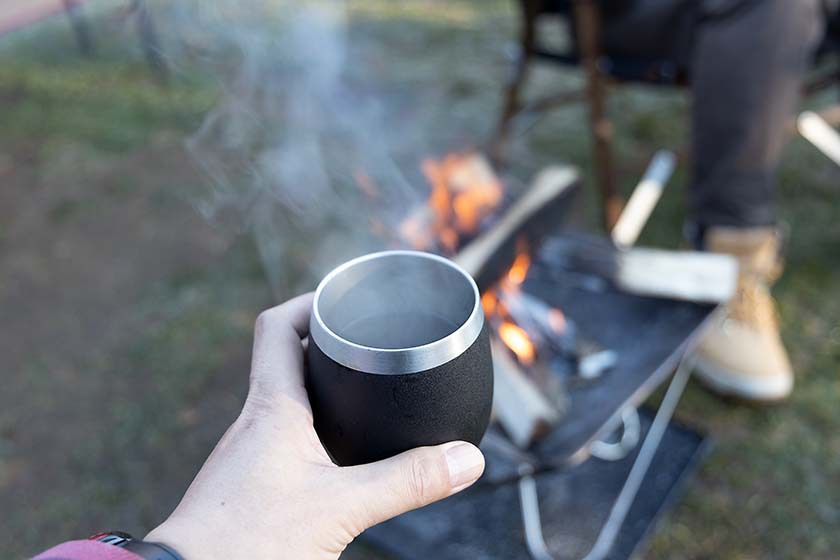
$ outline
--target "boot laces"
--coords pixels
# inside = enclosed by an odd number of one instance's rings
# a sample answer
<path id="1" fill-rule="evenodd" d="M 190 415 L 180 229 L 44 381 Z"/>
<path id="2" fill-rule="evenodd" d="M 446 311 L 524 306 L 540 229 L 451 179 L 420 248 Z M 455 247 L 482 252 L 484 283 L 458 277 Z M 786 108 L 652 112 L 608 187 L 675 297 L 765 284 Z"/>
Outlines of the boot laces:
<path id="1" fill-rule="evenodd" d="M 727 318 L 747 325 L 759 331 L 778 330 L 779 326 L 779 317 L 773 300 L 766 285 L 759 278 L 747 276 L 742 278 L 738 286 L 736 293 L 727 310 Z"/>

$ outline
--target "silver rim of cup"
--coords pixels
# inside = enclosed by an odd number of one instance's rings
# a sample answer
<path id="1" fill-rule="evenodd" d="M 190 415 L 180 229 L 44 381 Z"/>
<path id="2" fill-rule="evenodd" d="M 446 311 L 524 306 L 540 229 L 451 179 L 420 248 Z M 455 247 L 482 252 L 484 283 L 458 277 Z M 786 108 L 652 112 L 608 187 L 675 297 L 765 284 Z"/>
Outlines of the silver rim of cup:
<path id="1" fill-rule="evenodd" d="M 362 256 L 344 263 L 329 273 L 320 283 L 315 293 L 310 322 L 310 343 L 314 342 L 325 355 L 345 367 L 372 374 L 409 374 L 432 369 L 448 362 L 464 353 L 478 338 L 484 325 L 484 317 L 477 285 L 468 273 L 449 259 L 433 254 L 417 251 L 400 250 L 378 252 Z M 391 267 L 401 258 L 404 264 L 415 259 L 422 259 L 422 265 L 435 274 L 443 274 L 453 283 L 446 287 L 438 285 L 439 293 L 444 292 L 443 305 L 446 297 L 457 298 L 457 305 L 437 310 L 442 313 L 460 313 L 456 322 L 454 316 L 449 317 L 457 327 L 441 338 L 421 344 L 402 347 L 378 347 L 355 342 L 337 333 L 338 327 L 329 327 L 328 310 L 322 310 L 322 305 L 329 305 L 328 300 L 341 301 L 341 296 L 347 296 L 354 286 L 347 288 L 341 284 L 347 278 L 386 259 L 392 259 Z M 452 309 L 464 306 L 459 310 Z"/>

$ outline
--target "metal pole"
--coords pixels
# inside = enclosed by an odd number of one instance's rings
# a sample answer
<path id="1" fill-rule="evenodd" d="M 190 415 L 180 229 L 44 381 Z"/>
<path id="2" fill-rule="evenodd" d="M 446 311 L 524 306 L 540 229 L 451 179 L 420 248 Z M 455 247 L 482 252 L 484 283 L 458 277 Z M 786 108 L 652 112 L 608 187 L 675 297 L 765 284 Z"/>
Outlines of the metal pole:
<path id="1" fill-rule="evenodd" d="M 536 483 L 530 470 L 523 470 L 520 466 L 519 494 L 523 525 L 525 531 L 526 545 L 532 560 L 554 560 L 548 549 L 543 536 Z"/>
<path id="2" fill-rule="evenodd" d="M 831 127 L 819 114 L 810 111 L 806 111 L 801 113 L 797 119 L 797 128 L 801 135 L 811 143 L 827 157 L 840 167 L 840 133 Z"/>
<path id="3" fill-rule="evenodd" d="M 660 198 L 667 182 L 675 169 L 676 157 L 673 152 L 666 150 L 658 150 L 652 159 L 642 179 L 635 188 L 611 232 L 611 236 L 616 245 L 620 247 L 628 247 L 634 245 Z"/>
<path id="4" fill-rule="evenodd" d="M 584 560 L 601 560 L 608 555 L 633 503 L 676 407 L 685 388 L 693 368 L 693 360 L 684 356 L 670 384 L 624 485 L 611 510 L 607 520 L 591 550 Z"/>

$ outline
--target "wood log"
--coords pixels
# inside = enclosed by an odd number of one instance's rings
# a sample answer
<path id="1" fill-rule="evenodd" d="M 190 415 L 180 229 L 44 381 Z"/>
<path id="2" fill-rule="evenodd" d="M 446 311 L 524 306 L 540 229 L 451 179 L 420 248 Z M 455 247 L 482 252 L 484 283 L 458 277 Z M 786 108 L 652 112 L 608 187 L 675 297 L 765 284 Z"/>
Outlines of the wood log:
<path id="1" fill-rule="evenodd" d="M 563 219 L 564 212 L 570 208 L 579 183 L 579 176 L 575 168 L 555 166 L 544 169 L 535 178 L 531 186 L 491 229 L 474 240 L 453 258 L 473 276 L 482 292 L 492 286 L 510 266 L 515 258 L 517 240 L 522 237 L 526 238 L 531 251 L 535 251 L 541 239 Z M 494 343 L 493 348 L 494 376 L 494 415 L 515 444 L 524 450 L 560 419 L 560 412 L 540 390 L 521 370 L 507 350 Z"/>
<path id="2" fill-rule="evenodd" d="M 494 370 L 494 389 L 493 412 L 495 417 L 516 446 L 523 449 L 529 447 L 531 443 L 547 432 L 559 419 L 560 413 L 534 384 L 523 373 L 508 351 L 496 341 L 491 341 Z"/>
<path id="3" fill-rule="evenodd" d="M 517 239 L 525 238 L 531 251 L 535 251 L 541 239 L 562 221 L 564 213 L 570 209 L 580 181 L 577 169 L 567 166 L 550 166 L 538 173 L 529 189 L 514 203 L 494 226 L 461 250 L 453 259 L 474 277 L 481 291 L 495 283 L 515 259 Z"/>
<path id="4" fill-rule="evenodd" d="M 647 248 L 632 248 L 618 254 L 617 272 L 613 280 L 617 288 L 625 292 L 643 296 L 668 298 L 696 302 L 719 304 L 727 302 L 733 297 L 737 287 L 738 263 L 733 256 L 725 254 L 691 251 L 676 251 Z"/>

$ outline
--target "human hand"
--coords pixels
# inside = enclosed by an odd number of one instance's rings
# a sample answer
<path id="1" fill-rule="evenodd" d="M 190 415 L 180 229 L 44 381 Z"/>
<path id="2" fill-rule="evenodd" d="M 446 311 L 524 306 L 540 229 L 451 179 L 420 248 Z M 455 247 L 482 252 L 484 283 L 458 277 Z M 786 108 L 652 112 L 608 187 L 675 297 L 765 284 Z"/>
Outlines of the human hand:
<path id="1" fill-rule="evenodd" d="M 331 462 L 315 431 L 303 377 L 304 347 L 313 295 L 308 293 L 262 313 L 256 322 L 249 392 L 242 412 L 220 440 L 171 516 L 146 536 L 145 540 L 169 545 L 188 560 L 283 558 L 336 558 L 353 539 L 370 526 L 451 495 L 471 485 L 483 472 L 485 462 L 480 451 L 470 443 L 454 442 L 432 447 L 421 447 L 378 462 L 360 466 L 338 467 Z"/>

